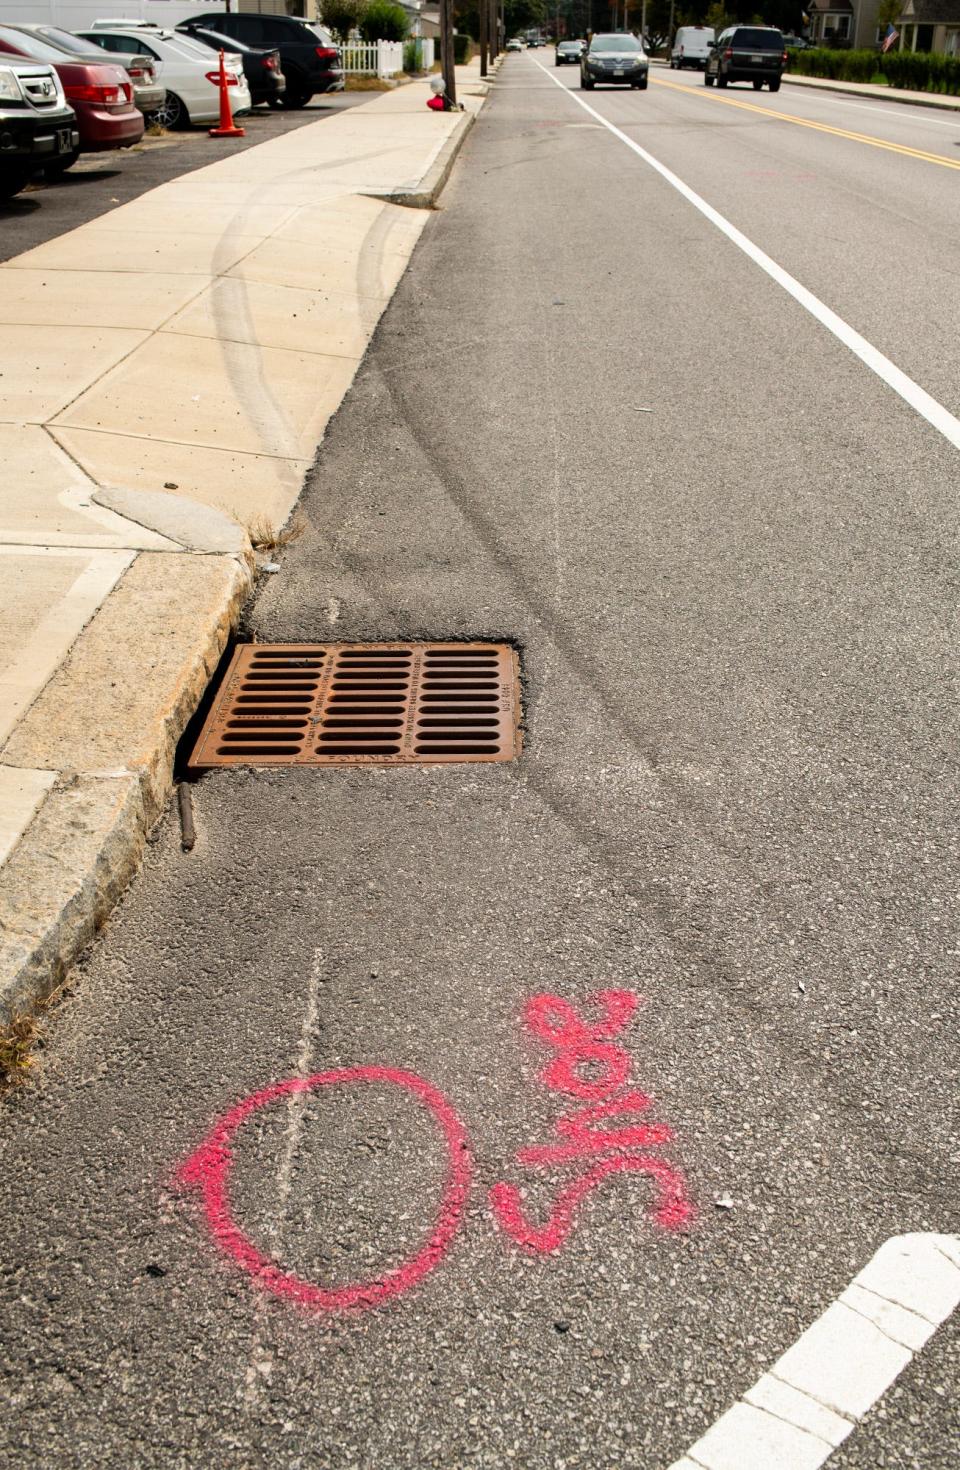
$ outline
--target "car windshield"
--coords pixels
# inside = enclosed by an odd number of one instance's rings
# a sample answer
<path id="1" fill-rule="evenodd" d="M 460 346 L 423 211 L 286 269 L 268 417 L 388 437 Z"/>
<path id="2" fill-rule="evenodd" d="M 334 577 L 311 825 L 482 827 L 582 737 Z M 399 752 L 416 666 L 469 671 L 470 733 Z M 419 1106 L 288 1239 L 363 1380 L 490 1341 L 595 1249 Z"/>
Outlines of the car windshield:
<path id="1" fill-rule="evenodd" d="M 736 31 L 733 44 L 737 47 L 754 51 L 773 50 L 782 50 L 782 38 L 779 32 L 774 31 L 748 28 L 741 28 Z"/>
<path id="2" fill-rule="evenodd" d="M 636 52 L 642 49 L 639 41 L 631 35 L 612 35 L 596 37 L 592 40 L 590 47 L 591 52 Z"/>
<path id="3" fill-rule="evenodd" d="M 579 50 L 580 48 L 578 42 L 561 42 L 558 48 L 559 50 L 564 51 Z"/>

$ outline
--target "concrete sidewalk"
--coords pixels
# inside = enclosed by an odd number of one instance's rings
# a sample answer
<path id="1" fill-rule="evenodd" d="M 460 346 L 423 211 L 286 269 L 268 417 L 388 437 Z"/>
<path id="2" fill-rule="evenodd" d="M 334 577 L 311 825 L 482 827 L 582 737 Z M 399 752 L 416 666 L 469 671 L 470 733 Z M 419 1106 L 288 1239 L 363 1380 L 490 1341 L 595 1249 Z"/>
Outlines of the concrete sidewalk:
<path id="1" fill-rule="evenodd" d="M 0 593 L 0 1020 L 51 991 L 96 932 L 139 864 L 146 836 L 171 792 L 174 751 L 230 636 L 256 570 L 250 530 L 284 525 L 329 420 L 339 405 L 429 216 L 420 208 L 434 199 L 486 91 L 476 64 L 457 70 L 462 114 L 428 111 L 426 81 L 399 87 L 337 117 L 309 125 L 183 177 L 0 266 L 0 450 L 8 473 L 0 521 L 0 556 L 6 573 Z"/>

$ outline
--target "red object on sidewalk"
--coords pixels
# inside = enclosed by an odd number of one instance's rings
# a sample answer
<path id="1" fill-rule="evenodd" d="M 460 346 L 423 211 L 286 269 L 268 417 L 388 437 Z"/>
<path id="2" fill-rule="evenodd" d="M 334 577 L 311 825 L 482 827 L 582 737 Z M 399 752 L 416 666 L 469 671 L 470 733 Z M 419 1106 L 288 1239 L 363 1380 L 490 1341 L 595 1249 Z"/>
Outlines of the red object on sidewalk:
<path id="1" fill-rule="evenodd" d="M 444 99 L 442 95 L 435 95 L 427 99 L 426 105 L 433 110 L 444 110 Z"/>
<path id="2" fill-rule="evenodd" d="M 235 126 L 233 120 L 229 97 L 224 54 L 222 49 L 219 54 L 220 121 L 219 126 L 208 130 L 211 137 L 240 137 L 245 136 L 245 129 Z"/>

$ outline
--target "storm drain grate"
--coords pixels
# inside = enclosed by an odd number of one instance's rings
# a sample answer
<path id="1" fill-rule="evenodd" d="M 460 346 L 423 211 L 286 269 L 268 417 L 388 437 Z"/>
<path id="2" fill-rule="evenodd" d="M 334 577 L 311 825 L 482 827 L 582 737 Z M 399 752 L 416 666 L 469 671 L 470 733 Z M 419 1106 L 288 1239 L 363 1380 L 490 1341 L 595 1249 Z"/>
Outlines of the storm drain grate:
<path id="1" fill-rule="evenodd" d="M 508 761 L 519 755 L 519 670 L 516 652 L 508 645 L 477 643 L 400 643 L 396 644 L 247 644 L 238 646 L 188 762 L 191 771 L 234 765 L 389 765 L 410 763 Z"/>

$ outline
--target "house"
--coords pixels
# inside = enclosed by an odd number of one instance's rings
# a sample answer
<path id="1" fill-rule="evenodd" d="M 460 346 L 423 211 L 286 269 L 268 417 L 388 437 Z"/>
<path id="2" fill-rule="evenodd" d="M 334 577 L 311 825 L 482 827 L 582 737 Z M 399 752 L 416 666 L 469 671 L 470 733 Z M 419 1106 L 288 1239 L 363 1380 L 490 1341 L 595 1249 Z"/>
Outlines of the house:
<path id="1" fill-rule="evenodd" d="M 911 51 L 944 53 L 951 56 L 960 57 L 960 0 L 907 0 L 896 25 L 900 33 L 899 49 Z"/>
<path id="2" fill-rule="evenodd" d="M 904 7 L 896 24 L 899 35 L 898 49 L 922 52 L 937 52 L 960 57 L 960 0 L 904 0 Z M 872 48 L 881 40 L 877 17 L 878 0 L 813 0 L 807 9 L 810 16 L 810 38 L 816 43 L 840 42 L 855 48 Z"/>
<path id="3" fill-rule="evenodd" d="M 877 18 L 878 0 L 813 0 L 808 7 L 810 18 L 810 38 L 816 44 L 829 44 L 837 41 L 854 48 L 870 48 L 877 44 L 879 33 Z"/>

